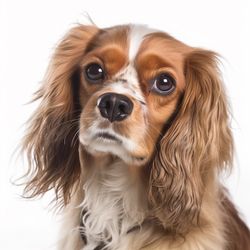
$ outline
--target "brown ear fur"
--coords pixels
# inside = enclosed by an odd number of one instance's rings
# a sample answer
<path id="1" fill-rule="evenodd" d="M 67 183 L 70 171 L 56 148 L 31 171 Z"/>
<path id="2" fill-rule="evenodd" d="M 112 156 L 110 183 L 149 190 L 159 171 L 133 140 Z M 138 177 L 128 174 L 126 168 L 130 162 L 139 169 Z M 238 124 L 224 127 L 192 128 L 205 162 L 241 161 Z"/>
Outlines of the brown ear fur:
<path id="1" fill-rule="evenodd" d="M 27 174 L 32 178 L 27 184 L 25 192 L 31 197 L 42 194 L 54 187 L 57 197 L 57 201 L 63 199 L 66 204 L 69 201 L 70 193 L 80 174 L 80 167 L 78 153 L 78 120 L 80 111 L 80 107 L 77 100 L 78 94 L 78 83 L 74 77 L 74 74 L 83 55 L 89 40 L 93 37 L 97 31 L 97 27 L 81 25 L 70 30 L 69 32 L 58 45 L 52 58 L 42 87 L 36 94 L 35 100 L 41 99 L 41 103 L 32 117 L 28 130 L 23 142 L 23 150 L 27 151 L 29 166 L 29 170 Z"/>
<path id="2" fill-rule="evenodd" d="M 159 149 L 153 162 L 150 177 L 150 181 L 149 200 L 152 207 L 156 211 L 156 215 L 163 225 L 179 232 L 183 232 L 188 227 L 190 223 L 196 224 L 198 219 L 203 193 L 209 174 L 230 164 L 232 159 L 232 148 L 233 146 L 231 134 L 228 124 L 228 115 L 227 104 L 217 64 L 217 55 L 213 52 L 197 49 L 186 56 L 185 67 L 186 87 L 182 102 L 175 118 L 171 125 L 159 143 Z"/>
<path id="3" fill-rule="evenodd" d="M 227 240 L 227 249 L 230 250 L 250 250 L 250 232 L 248 228 L 241 218 L 236 209 L 234 205 L 230 200 L 228 197 L 227 191 L 223 190 L 220 194 L 221 206 L 222 207 L 225 218 L 224 217 L 225 229 L 225 233 Z"/>

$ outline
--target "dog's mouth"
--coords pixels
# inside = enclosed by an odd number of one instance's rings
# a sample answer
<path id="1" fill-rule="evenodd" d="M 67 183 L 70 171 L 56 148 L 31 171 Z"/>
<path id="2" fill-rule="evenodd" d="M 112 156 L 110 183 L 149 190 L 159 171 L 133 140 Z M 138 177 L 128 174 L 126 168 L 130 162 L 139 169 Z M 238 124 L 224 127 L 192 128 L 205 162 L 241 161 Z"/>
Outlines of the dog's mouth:
<path id="1" fill-rule="evenodd" d="M 127 137 L 121 136 L 123 135 L 115 134 L 112 130 L 111 132 L 103 130 L 101 131 L 96 129 L 93 131 L 85 132 L 80 140 L 85 147 L 88 152 L 94 155 L 101 153 L 108 153 L 117 156 L 125 162 L 129 164 L 140 165 L 144 164 L 149 157 L 143 152 L 137 153 L 137 145 L 134 141 Z M 84 137 L 85 134 L 85 139 Z"/>
<path id="2" fill-rule="evenodd" d="M 110 134 L 106 132 L 99 132 L 101 133 L 97 133 L 94 138 L 95 139 L 97 139 L 105 141 L 117 142 L 117 143 L 121 144 L 122 142 L 119 138 L 114 135 Z"/>

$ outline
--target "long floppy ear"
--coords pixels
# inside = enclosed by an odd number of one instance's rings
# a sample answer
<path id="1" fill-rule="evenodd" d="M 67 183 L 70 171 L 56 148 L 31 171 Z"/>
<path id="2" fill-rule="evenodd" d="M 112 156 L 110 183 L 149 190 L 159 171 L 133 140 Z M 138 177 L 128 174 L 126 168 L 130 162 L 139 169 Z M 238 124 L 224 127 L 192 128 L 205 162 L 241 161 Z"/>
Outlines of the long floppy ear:
<path id="1" fill-rule="evenodd" d="M 26 151 L 29 163 L 29 170 L 27 174 L 30 179 L 25 190 L 29 197 L 33 197 L 44 193 L 54 187 L 57 201 L 62 200 L 66 203 L 69 201 L 71 190 L 79 178 L 80 172 L 80 168 L 78 152 L 78 120 L 81 110 L 78 100 L 78 82 L 75 75 L 78 65 L 85 52 L 86 47 L 91 38 L 97 33 L 98 29 L 93 26 L 89 26 L 79 25 L 69 31 L 58 45 L 53 55 L 46 74 L 43 85 L 36 95 L 35 100 L 41 99 L 41 103 L 30 120 L 30 124 L 26 135 L 23 142 L 23 150 Z"/>
<path id="2" fill-rule="evenodd" d="M 158 151 L 151 167 L 150 180 L 149 201 L 152 207 L 156 211 L 156 215 L 163 225 L 179 232 L 183 232 L 188 227 L 190 223 L 196 224 L 198 219 L 204 189 L 209 178 L 215 171 L 231 164 L 233 144 L 228 122 L 228 116 L 227 103 L 218 67 L 218 58 L 216 54 L 210 51 L 196 49 L 186 56 L 185 63 L 185 69 L 186 87 L 181 104 L 174 120 L 160 141 Z"/>

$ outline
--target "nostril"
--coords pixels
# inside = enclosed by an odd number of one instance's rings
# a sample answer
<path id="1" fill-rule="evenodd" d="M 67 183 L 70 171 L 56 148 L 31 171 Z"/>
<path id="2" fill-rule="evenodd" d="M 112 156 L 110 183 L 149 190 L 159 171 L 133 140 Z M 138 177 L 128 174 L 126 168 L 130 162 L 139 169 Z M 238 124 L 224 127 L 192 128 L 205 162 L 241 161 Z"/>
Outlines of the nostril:
<path id="1" fill-rule="evenodd" d="M 123 100 L 121 100 L 118 106 L 118 111 L 119 109 L 120 113 L 125 114 L 130 114 L 131 112 L 130 106 L 129 103 Z"/>
<path id="2" fill-rule="evenodd" d="M 120 105 L 119 103 L 118 110 L 122 113 L 126 113 L 126 106 L 125 105 L 121 103 Z"/>
<path id="3" fill-rule="evenodd" d="M 99 103 L 98 106 L 100 108 L 109 108 L 110 106 L 110 99 L 109 101 L 108 96 L 104 96 L 106 97 L 101 98 Z"/>
<path id="4" fill-rule="evenodd" d="M 101 103 L 101 106 L 102 108 L 106 108 L 108 111 L 110 109 L 111 105 L 109 100 L 105 100 L 105 101 Z"/>

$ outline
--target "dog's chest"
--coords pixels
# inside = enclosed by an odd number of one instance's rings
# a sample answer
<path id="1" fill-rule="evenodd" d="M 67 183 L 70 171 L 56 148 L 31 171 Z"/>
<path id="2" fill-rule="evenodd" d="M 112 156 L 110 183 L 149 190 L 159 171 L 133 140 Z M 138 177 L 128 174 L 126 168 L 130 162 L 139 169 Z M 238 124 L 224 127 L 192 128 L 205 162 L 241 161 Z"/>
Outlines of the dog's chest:
<path id="1" fill-rule="evenodd" d="M 83 211 L 82 222 L 83 227 L 82 228 L 83 233 L 86 240 L 86 244 L 83 250 L 88 250 L 101 249 L 105 246 L 108 249 L 112 250 L 118 248 L 120 242 L 143 221 L 143 214 L 139 212 L 138 193 L 135 186 L 130 180 L 128 171 L 126 167 L 120 164 L 115 164 L 104 170 L 95 172 L 88 181 L 84 184 L 85 197 L 82 206 Z"/>

